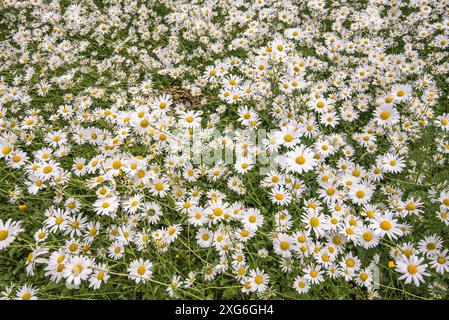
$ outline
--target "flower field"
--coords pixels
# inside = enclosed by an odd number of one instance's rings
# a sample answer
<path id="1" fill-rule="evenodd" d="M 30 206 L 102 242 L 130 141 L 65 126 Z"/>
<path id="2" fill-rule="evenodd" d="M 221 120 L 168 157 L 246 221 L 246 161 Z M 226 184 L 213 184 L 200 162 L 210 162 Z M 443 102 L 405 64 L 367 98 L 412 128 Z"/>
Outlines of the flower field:
<path id="1" fill-rule="evenodd" d="M 156 0 L 1 0 L 0 5 L 0 299 L 449 299 L 449 2 L 440 0 L 360 0 L 356 1 L 304 0 Z"/>

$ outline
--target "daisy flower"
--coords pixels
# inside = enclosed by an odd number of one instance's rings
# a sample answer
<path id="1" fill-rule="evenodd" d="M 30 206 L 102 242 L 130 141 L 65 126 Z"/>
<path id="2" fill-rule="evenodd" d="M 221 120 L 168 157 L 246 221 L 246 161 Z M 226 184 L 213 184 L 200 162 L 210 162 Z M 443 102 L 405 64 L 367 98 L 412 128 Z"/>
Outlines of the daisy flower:
<path id="1" fill-rule="evenodd" d="M 285 205 L 289 204 L 292 200 L 292 198 L 290 194 L 282 187 L 280 186 L 276 186 L 278 187 L 274 187 L 270 193 L 270 198 L 273 203 L 279 205 Z"/>
<path id="2" fill-rule="evenodd" d="M 130 264 L 127 270 L 129 274 L 129 278 L 135 281 L 137 283 L 141 283 L 139 282 L 145 283 L 147 280 L 151 278 L 153 273 L 152 269 L 153 265 L 150 261 L 141 259 L 135 260 L 133 260 Z"/>
<path id="3" fill-rule="evenodd" d="M 308 266 L 302 270 L 304 274 L 304 278 L 311 284 L 318 284 L 324 281 L 324 271 L 322 270 L 320 265 L 310 265 Z"/>
<path id="4" fill-rule="evenodd" d="M 356 204 L 359 205 L 364 205 L 368 204 L 371 199 L 373 195 L 374 191 L 369 185 L 360 183 L 355 185 L 351 187 L 350 193 L 351 201 Z"/>
<path id="5" fill-rule="evenodd" d="M 405 166 L 405 164 L 403 158 L 397 155 L 390 153 L 386 154 L 380 158 L 380 160 L 382 164 L 382 170 L 386 172 L 393 173 L 398 173 L 402 172 Z"/>
<path id="6" fill-rule="evenodd" d="M 245 228 L 250 229 L 248 230 L 254 231 L 261 227 L 263 225 L 264 219 L 264 218 L 259 209 L 251 208 L 247 210 L 246 211 L 242 218 L 242 222 Z"/>
<path id="7" fill-rule="evenodd" d="M 287 152 L 286 156 L 285 163 L 280 159 L 279 163 L 285 167 L 288 171 L 293 172 L 301 173 L 311 171 L 316 164 L 316 161 L 314 157 L 314 152 L 310 149 L 301 145 L 295 147 L 292 151 Z"/>
<path id="8" fill-rule="evenodd" d="M 388 105 L 383 105 L 379 107 L 378 107 L 375 112 L 375 118 L 377 122 L 380 126 L 387 126 L 395 124 L 400 121 L 399 120 L 399 114 L 397 110 L 392 106 Z"/>
<path id="9" fill-rule="evenodd" d="M 395 270 L 403 275 L 399 277 L 400 280 L 404 280 L 407 285 L 413 282 L 417 287 L 420 283 L 425 282 L 424 277 L 431 275 L 426 272 L 427 264 L 423 264 L 424 258 L 420 258 L 414 255 L 409 257 L 403 256 L 396 261 L 396 266 Z"/>
<path id="10" fill-rule="evenodd" d="M 16 295 L 16 299 L 19 300 L 38 300 L 37 294 L 38 290 L 31 285 L 25 284 L 24 286 L 17 290 Z"/>
<path id="11" fill-rule="evenodd" d="M 309 231 L 313 231 L 316 235 L 320 237 L 325 235 L 325 233 L 328 228 L 328 222 L 324 215 L 318 213 L 311 209 L 309 209 L 304 213 L 303 213 L 301 217 L 301 221 L 306 225 L 306 229 Z"/>
<path id="12" fill-rule="evenodd" d="M 266 291 L 268 283 L 269 283 L 269 277 L 264 271 L 257 268 L 258 269 L 253 270 L 255 269 L 250 270 L 248 278 L 251 284 L 251 287 L 252 291 L 260 293 Z"/>
<path id="13" fill-rule="evenodd" d="M 299 276 L 297 276 L 294 281 L 293 286 L 293 287 L 299 294 L 303 294 L 307 293 L 310 289 L 310 285 L 306 278 Z"/>
<path id="14" fill-rule="evenodd" d="M 381 215 L 376 216 L 372 222 L 371 226 L 376 234 L 381 237 L 387 236 L 391 239 L 396 239 L 404 234 L 402 230 L 401 231 L 401 226 L 394 217 L 394 214 L 390 211 L 386 211 Z"/>
<path id="15" fill-rule="evenodd" d="M 8 219 L 5 223 L 4 221 L 0 219 L 0 250 L 2 250 L 9 246 L 16 238 L 17 237 L 19 233 L 23 232 L 24 230 L 21 226 L 22 222 L 20 221 L 12 221 L 12 219 Z"/>
<path id="16" fill-rule="evenodd" d="M 92 264 L 91 260 L 86 257 L 78 256 L 72 256 L 69 260 L 64 268 L 63 275 L 67 283 L 71 284 L 72 283 L 77 286 L 81 284 L 81 281 L 86 280 L 92 271 Z"/>
<path id="17" fill-rule="evenodd" d="M 445 249 L 442 251 L 438 251 L 434 253 L 430 256 L 430 266 L 435 269 L 437 273 L 442 274 L 449 272 L 449 249 Z"/>
<path id="18" fill-rule="evenodd" d="M 287 258 L 291 257 L 291 250 L 295 251 L 296 244 L 295 244 L 294 240 L 291 236 L 282 233 L 277 236 L 277 238 L 274 238 L 274 242 L 273 245 L 275 253 L 279 254 L 280 255 L 285 258 Z"/>

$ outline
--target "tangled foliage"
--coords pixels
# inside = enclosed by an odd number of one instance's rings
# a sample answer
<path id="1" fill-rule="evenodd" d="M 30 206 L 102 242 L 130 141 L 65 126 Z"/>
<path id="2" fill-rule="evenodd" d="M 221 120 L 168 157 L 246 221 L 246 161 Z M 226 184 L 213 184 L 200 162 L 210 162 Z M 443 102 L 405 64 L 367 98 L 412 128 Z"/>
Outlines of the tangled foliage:
<path id="1" fill-rule="evenodd" d="M 440 0 L 370 0 L 366 1 L 292 0 L 178 0 L 174 1 L 108 0 L 51 1 L 45 0 L 3 0 L 0 5 L 0 282 L 1 299 L 125 298 L 140 299 L 186 298 L 191 299 L 299 299 L 448 298 L 449 246 L 449 95 L 449 2 Z"/>

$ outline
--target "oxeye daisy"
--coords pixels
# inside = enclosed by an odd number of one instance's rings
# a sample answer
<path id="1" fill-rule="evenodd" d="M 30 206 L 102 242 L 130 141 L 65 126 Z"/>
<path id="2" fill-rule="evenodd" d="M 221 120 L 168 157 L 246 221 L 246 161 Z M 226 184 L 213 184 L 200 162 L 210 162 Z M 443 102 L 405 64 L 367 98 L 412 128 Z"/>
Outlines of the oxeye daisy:
<path id="1" fill-rule="evenodd" d="M 367 204 L 371 199 L 374 192 L 370 186 L 365 184 L 357 184 L 353 186 L 352 185 L 350 193 L 351 199 L 355 204 L 362 205 Z"/>
<path id="2" fill-rule="evenodd" d="M 396 263 L 396 271 L 402 274 L 399 278 L 400 280 L 404 280 L 405 284 L 409 284 L 413 282 L 416 286 L 420 286 L 421 282 L 425 282 L 424 277 L 431 275 L 426 272 L 427 264 L 423 264 L 424 258 L 420 258 L 414 255 L 413 255 L 408 258 L 404 256 L 399 259 Z"/>
<path id="3" fill-rule="evenodd" d="M 74 198 L 68 198 L 65 202 L 64 204 L 66 209 L 69 213 L 78 213 L 80 209 L 81 205 L 79 200 Z"/>
<path id="4" fill-rule="evenodd" d="M 100 288 L 103 283 L 107 283 L 107 282 L 110 277 L 108 273 L 107 268 L 105 264 L 99 264 L 101 265 L 93 266 L 93 273 L 90 275 L 89 280 L 89 288 L 92 288 L 96 290 Z"/>
<path id="5" fill-rule="evenodd" d="M 0 250 L 2 250 L 9 246 L 16 238 L 17 237 L 19 233 L 23 232 L 24 230 L 21 226 L 22 222 L 20 221 L 13 221 L 9 219 L 5 222 L 2 221 L 4 220 L 0 220 Z"/>
<path id="6" fill-rule="evenodd" d="M 403 231 L 401 230 L 400 225 L 394 217 L 392 211 L 386 211 L 381 215 L 377 215 L 379 216 L 374 217 L 374 221 L 372 223 L 372 227 L 375 233 L 381 237 L 387 236 L 391 239 L 395 239 L 403 235 Z"/>
<path id="7" fill-rule="evenodd" d="M 143 196 L 138 194 L 131 197 L 126 201 L 123 204 L 124 210 L 130 213 L 134 213 L 140 210 L 143 204 L 142 200 Z"/>
<path id="8" fill-rule="evenodd" d="M 324 202 L 329 203 L 333 202 L 339 198 L 339 193 L 340 193 L 337 187 L 334 183 L 331 182 L 327 182 L 322 185 L 322 189 L 320 189 L 319 193 L 321 198 L 323 198 Z"/>
<path id="9" fill-rule="evenodd" d="M 323 236 L 328 228 L 328 222 L 324 215 L 321 214 L 309 209 L 301 216 L 301 221 L 306 225 L 306 229 L 309 231 L 313 231 L 317 236 Z"/>
<path id="10" fill-rule="evenodd" d="M 391 90 L 391 93 L 395 98 L 396 99 L 400 101 L 406 100 L 411 96 L 412 90 L 411 86 L 409 85 L 394 85 Z"/>
<path id="11" fill-rule="evenodd" d="M 375 112 L 376 118 L 375 118 L 377 122 L 380 126 L 386 126 L 396 124 L 399 120 L 399 114 L 397 110 L 392 106 L 388 105 L 383 105 L 379 107 L 378 107 Z"/>
<path id="12" fill-rule="evenodd" d="M 370 1 L 369 6 L 315 0 L 307 1 L 236 1 L 164 1 L 164 10 L 150 1 L 143 6 L 124 1 L 81 1 L 63 6 L 41 4 L 42 0 L 33 0 L 29 5 L 6 0 L 7 19 L 2 19 L 2 59 L 0 82 L 0 188 L 3 197 L 0 225 L 0 261 L 15 262 L 18 269 L 5 275 L 12 283 L 1 290 L 0 299 L 51 298 L 72 289 L 74 297 L 91 293 L 101 298 L 120 290 L 123 297 L 148 295 L 148 281 L 156 297 L 211 296 L 225 287 L 224 296 L 233 299 L 244 293 L 248 298 L 269 299 L 285 293 L 276 284 L 288 278 L 293 289 L 312 298 L 320 298 L 322 282 L 353 283 L 357 288 L 356 298 L 390 298 L 431 280 L 428 290 L 419 290 L 419 296 L 435 298 L 442 294 L 449 267 L 445 228 L 449 225 L 449 191 L 445 170 L 449 153 L 449 116 L 445 105 L 449 22 L 444 1 L 406 1 L 387 7 L 387 1 Z M 325 297 L 348 296 L 351 286 L 330 287 Z M 393 289 L 406 282 L 400 291 L 374 289 L 387 274 Z M 265 261 L 270 268 L 262 270 Z"/>
<path id="13" fill-rule="evenodd" d="M 437 117 L 436 121 L 435 122 L 439 127 L 445 131 L 449 131 L 449 114 L 445 113 Z"/>
<path id="14" fill-rule="evenodd" d="M 304 277 L 309 283 L 314 284 L 318 284 L 323 281 L 324 281 L 324 271 L 322 270 L 320 265 L 310 265 L 303 269 Z"/>
<path id="15" fill-rule="evenodd" d="M 206 215 L 209 216 L 215 222 L 225 219 L 225 216 L 229 215 L 229 207 L 227 203 L 217 199 L 217 201 L 212 201 L 211 200 L 210 205 L 206 210 Z"/>
<path id="16" fill-rule="evenodd" d="M 150 192 L 155 195 L 160 197 L 164 197 L 167 193 L 170 188 L 170 187 L 166 179 L 162 178 L 156 178 L 158 179 L 154 179 L 152 185 L 150 189 Z"/>
<path id="17" fill-rule="evenodd" d="M 250 282 L 252 291 L 259 292 L 264 292 L 267 288 L 267 286 L 269 282 L 269 277 L 264 271 L 257 268 L 257 269 L 250 270 L 248 277 L 248 279 Z"/>
<path id="18" fill-rule="evenodd" d="M 27 284 L 17 290 L 16 297 L 17 300 L 38 300 L 37 294 L 38 290 L 31 285 L 27 285 Z"/>
<path id="19" fill-rule="evenodd" d="M 446 209 L 449 209 L 449 191 L 444 191 L 440 193 L 439 198 L 439 202 L 440 202 L 442 207 Z"/>
<path id="20" fill-rule="evenodd" d="M 285 126 L 287 127 L 282 127 L 280 132 L 277 132 L 277 136 L 276 140 L 281 142 L 284 146 L 289 147 L 294 147 L 295 145 L 299 143 L 299 138 L 298 131 L 292 126 Z"/>
<path id="21" fill-rule="evenodd" d="M 86 280 L 92 271 L 92 262 L 88 258 L 80 256 L 73 256 L 67 263 L 64 269 L 63 274 L 68 284 L 73 283 L 75 286 L 80 285 L 81 281 Z"/>
<path id="22" fill-rule="evenodd" d="M 125 251 L 124 245 L 120 242 L 118 241 L 116 241 L 109 247 L 108 252 L 109 257 L 115 260 L 117 260 L 121 258 L 124 255 Z"/>
<path id="23" fill-rule="evenodd" d="M 438 251 L 432 254 L 430 258 L 430 266 L 435 269 L 437 273 L 443 274 L 447 272 L 449 272 L 449 253 L 448 255 L 449 250 L 447 249 L 442 250 L 444 251 Z"/>
<path id="24" fill-rule="evenodd" d="M 39 168 L 37 172 L 38 177 L 44 181 L 50 179 L 56 175 L 60 172 L 60 168 L 58 164 L 55 161 L 51 160 L 48 162 L 42 162 L 39 166 Z"/>
<path id="25" fill-rule="evenodd" d="M 118 207 L 118 200 L 115 196 L 110 198 L 103 198 L 97 199 L 95 203 L 94 204 L 94 210 L 97 214 L 104 215 L 113 216 L 115 213 Z"/>
<path id="26" fill-rule="evenodd" d="M 205 228 L 202 228 L 198 230 L 196 237 L 197 242 L 200 247 L 205 248 L 209 247 L 212 243 L 213 239 L 213 234 L 209 229 Z"/>
<path id="27" fill-rule="evenodd" d="M 256 230 L 263 225 L 264 219 L 264 218 L 259 209 L 249 208 L 251 209 L 246 210 L 246 212 L 242 217 L 242 222 L 245 227 L 246 228 L 252 231 Z"/>
<path id="28" fill-rule="evenodd" d="M 190 128 L 196 128 L 200 126 L 201 124 L 201 120 L 200 116 L 197 112 L 191 111 L 187 111 L 189 112 L 181 112 L 180 115 L 180 120 L 183 127 Z"/>
<path id="29" fill-rule="evenodd" d="M 293 223 L 291 216 L 288 212 L 287 210 L 281 210 L 276 214 L 275 219 L 276 227 L 277 227 L 279 231 L 287 231 L 292 227 Z"/>
<path id="30" fill-rule="evenodd" d="M 402 158 L 400 156 L 390 153 L 385 154 L 380 160 L 382 164 L 382 169 L 387 172 L 394 173 L 398 173 L 402 171 L 405 166 L 405 164 Z"/>
<path id="31" fill-rule="evenodd" d="M 196 272 L 192 271 L 187 275 L 187 276 L 184 282 L 184 287 L 188 288 L 192 286 L 195 282 L 197 274 Z"/>
<path id="32" fill-rule="evenodd" d="M 273 188 L 270 194 L 270 198 L 273 203 L 280 205 L 286 205 L 290 203 L 292 199 L 291 195 L 282 187 L 278 186 Z"/>
<path id="33" fill-rule="evenodd" d="M 251 158 L 241 157 L 236 162 L 234 167 L 237 172 L 241 174 L 244 174 L 251 170 L 253 166 L 254 162 Z"/>
<path id="34" fill-rule="evenodd" d="M 294 240 L 291 236 L 284 234 L 279 234 L 274 240 L 273 246 L 276 253 L 281 255 L 281 256 L 285 258 L 289 258 L 291 255 L 291 251 L 293 250 L 294 252 L 296 245 L 294 242 Z"/>
<path id="35" fill-rule="evenodd" d="M 135 260 L 133 260 L 130 264 L 127 270 L 129 274 L 129 277 L 137 283 L 141 283 L 140 282 L 144 283 L 149 279 L 151 278 L 153 273 L 152 269 L 153 265 L 150 261 L 141 259 Z"/>
<path id="36" fill-rule="evenodd" d="M 28 161 L 28 157 L 26 153 L 18 149 L 15 150 L 10 153 L 9 154 L 7 158 L 7 162 L 10 167 L 14 169 L 17 169 L 21 167 Z"/>
<path id="37" fill-rule="evenodd" d="M 372 270 L 368 268 L 366 268 L 357 272 L 355 277 L 355 281 L 359 286 L 363 286 L 367 288 L 371 288 L 373 284 L 374 279 Z"/>
<path id="38" fill-rule="evenodd" d="M 285 161 L 282 165 L 286 167 L 288 171 L 300 173 L 307 172 L 313 169 L 316 164 L 316 161 L 314 157 L 314 153 L 306 147 L 300 145 L 300 146 L 295 147 L 295 149 L 287 153 Z"/>
<path id="39" fill-rule="evenodd" d="M 360 236 L 358 240 L 359 245 L 366 249 L 372 248 L 377 246 L 379 242 L 379 238 L 378 234 L 373 231 L 372 229 L 368 228 L 362 228 L 360 231 Z"/>
<path id="40" fill-rule="evenodd" d="M 433 255 L 434 254 L 438 252 L 442 247 L 443 243 L 443 239 L 435 234 L 435 235 L 430 236 L 426 237 L 418 242 L 418 247 L 421 253 L 426 255 L 427 256 Z"/>

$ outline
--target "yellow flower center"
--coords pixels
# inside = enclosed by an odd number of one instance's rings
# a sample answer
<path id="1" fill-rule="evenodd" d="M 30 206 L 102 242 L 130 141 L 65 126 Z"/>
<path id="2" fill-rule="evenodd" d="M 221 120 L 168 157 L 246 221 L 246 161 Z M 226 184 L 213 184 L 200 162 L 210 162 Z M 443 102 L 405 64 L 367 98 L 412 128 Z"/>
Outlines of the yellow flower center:
<path id="1" fill-rule="evenodd" d="M 356 192 L 356 197 L 360 199 L 364 198 L 365 196 L 365 192 L 362 190 L 360 190 Z"/>
<path id="2" fill-rule="evenodd" d="M 155 185 L 155 189 L 158 191 L 161 191 L 165 188 L 164 187 L 162 183 L 156 183 Z"/>
<path id="3" fill-rule="evenodd" d="M 346 262 L 347 266 L 352 268 L 353 267 L 355 266 L 355 261 L 351 258 L 347 259 Z"/>
<path id="4" fill-rule="evenodd" d="M 75 264 L 77 265 L 73 266 L 72 270 L 73 274 L 78 275 L 83 271 L 83 268 L 81 264 Z"/>
<path id="5" fill-rule="evenodd" d="M 53 171 L 53 167 L 51 166 L 46 166 L 43 168 L 43 172 L 46 174 L 48 174 L 52 172 Z"/>
<path id="6" fill-rule="evenodd" d="M 5 240 L 8 236 L 9 234 L 8 230 L 0 230 L 0 241 L 1 241 Z"/>
<path id="7" fill-rule="evenodd" d="M 380 225 L 381 229 L 386 230 L 384 231 L 388 231 L 390 230 L 392 226 L 390 222 L 389 221 L 385 221 L 385 220 L 381 222 Z"/>
<path id="8" fill-rule="evenodd" d="M 31 296 L 32 295 L 28 292 L 26 292 L 22 295 L 21 299 L 22 297 L 22 300 L 30 300 Z"/>
<path id="9" fill-rule="evenodd" d="M 284 141 L 289 142 L 291 142 L 293 140 L 293 136 L 289 134 L 286 134 L 284 137 Z"/>
<path id="10" fill-rule="evenodd" d="M 408 273 L 412 274 L 413 275 L 417 273 L 418 271 L 417 267 L 414 265 L 409 265 L 407 268 Z"/>
<path id="11" fill-rule="evenodd" d="M 12 148 L 8 146 L 4 147 L 2 150 L 2 154 L 5 155 L 9 154 L 12 150 Z"/>
<path id="12" fill-rule="evenodd" d="M 295 162 L 300 165 L 303 165 L 306 161 L 305 157 L 301 156 L 297 156 L 299 157 L 296 157 Z"/>
<path id="13" fill-rule="evenodd" d="M 366 273 L 362 273 L 360 274 L 360 278 L 362 281 L 366 281 L 368 278 L 368 274 Z"/>
<path id="14" fill-rule="evenodd" d="M 309 222 L 310 224 L 313 228 L 317 228 L 319 226 L 320 222 L 318 218 L 317 217 L 314 217 L 310 218 Z"/>
<path id="15" fill-rule="evenodd" d="M 382 111 L 380 114 L 380 118 L 383 120 L 388 120 L 390 117 L 390 112 L 386 110 Z"/>
<path id="16" fill-rule="evenodd" d="M 223 209 L 219 208 L 215 208 L 214 210 L 213 208 L 213 214 L 218 217 L 222 215 L 223 213 Z"/>
<path id="17" fill-rule="evenodd" d="M 78 248 L 78 245 L 76 243 L 72 243 L 71 245 L 70 243 L 69 249 L 71 252 L 75 252 Z"/>
<path id="18" fill-rule="evenodd" d="M 140 126 L 143 128 L 145 128 L 149 126 L 149 121 L 145 119 L 143 119 L 142 121 L 141 119 Z"/>
<path id="19" fill-rule="evenodd" d="M 115 160 L 112 165 L 113 168 L 117 170 L 121 168 L 122 164 L 119 160 Z"/>
<path id="20" fill-rule="evenodd" d="M 365 232 L 363 235 L 363 239 L 366 241 L 371 241 L 373 238 L 373 234 L 370 232 Z"/>
<path id="21" fill-rule="evenodd" d="M 288 250 L 289 248 L 289 243 L 285 241 L 281 241 L 283 242 L 280 242 L 280 248 L 283 250 Z"/>
<path id="22" fill-rule="evenodd" d="M 146 271 L 146 270 L 145 266 L 142 265 L 138 267 L 137 272 L 140 276 L 144 275 Z"/>
<path id="23" fill-rule="evenodd" d="M 275 198 L 280 201 L 284 199 L 284 196 L 282 194 L 278 193 L 279 194 L 276 194 Z"/>

